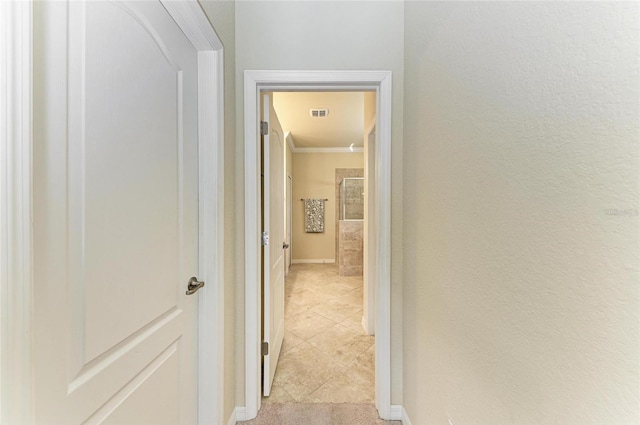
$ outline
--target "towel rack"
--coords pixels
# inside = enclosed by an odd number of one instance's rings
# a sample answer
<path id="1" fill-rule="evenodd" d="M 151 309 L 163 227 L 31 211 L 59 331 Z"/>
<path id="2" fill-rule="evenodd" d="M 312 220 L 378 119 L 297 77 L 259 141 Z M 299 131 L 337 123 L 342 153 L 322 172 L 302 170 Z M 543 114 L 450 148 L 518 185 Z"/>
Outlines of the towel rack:
<path id="1" fill-rule="evenodd" d="M 300 201 L 304 201 L 306 199 L 304 198 L 300 198 Z M 324 198 L 323 201 L 327 201 L 330 199 Z M 309 199 L 311 199 L 310 197 Z"/>

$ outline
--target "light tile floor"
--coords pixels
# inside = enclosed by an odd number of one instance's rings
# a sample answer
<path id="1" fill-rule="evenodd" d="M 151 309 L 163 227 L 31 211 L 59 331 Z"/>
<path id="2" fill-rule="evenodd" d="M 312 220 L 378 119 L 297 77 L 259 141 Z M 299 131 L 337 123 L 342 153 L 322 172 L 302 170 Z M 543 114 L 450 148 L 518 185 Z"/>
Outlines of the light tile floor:
<path id="1" fill-rule="evenodd" d="M 339 276 L 337 266 L 332 264 L 296 264 L 291 267 L 285 283 L 285 332 L 284 341 L 270 396 L 263 398 L 263 402 L 332 403 L 372 403 L 374 399 L 375 380 L 374 375 L 374 337 L 365 334 L 361 324 L 363 280 L 361 276 Z"/>

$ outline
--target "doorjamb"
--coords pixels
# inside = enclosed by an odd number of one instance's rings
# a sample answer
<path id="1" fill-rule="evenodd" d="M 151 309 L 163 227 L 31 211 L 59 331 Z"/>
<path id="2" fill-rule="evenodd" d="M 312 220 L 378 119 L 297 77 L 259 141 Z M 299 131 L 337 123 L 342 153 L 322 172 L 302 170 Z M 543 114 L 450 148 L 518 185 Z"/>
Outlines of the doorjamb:
<path id="1" fill-rule="evenodd" d="M 200 291 L 198 317 L 198 424 L 224 423 L 224 346 L 223 342 L 224 328 L 224 142 L 224 84 L 223 45 L 202 9 L 196 0 L 177 2 L 169 0 L 160 0 L 166 9 L 198 52 L 198 135 L 199 177 L 199 271 L 201 278 L 208 284 Z"/>
<path id="2" fill-rule="evenodd" d="M 376 176 L 375 225 L 377 229 L 377 248 L 374 254 L 376 267 L 376 318 L 375 356 L 376 406 L 381 417 L 391 419 L 390 388 L 391 363 L 390 354 L 390 254 L 391 140 L 391 97 L 392 75 L 390 71 L 269 71 L 245 70 L 244 75 L 244 139 L 245 201 L 245 393 L 244 420 L 255 418 L 261 405 L 260 388 L 260 322 L 261 318 L 260 257 L 260 213 L 259 162 L 260 154 L 258 129 L 259 109 L 258 99 L 261 91 L 289 91 L 376 90 Z"/>
<path id="3" fill-rule="evenodd" d="M 370 252 L 375 252 L 375 228 L 372 224 L 371 215 L 375 216 L 374 206 L 375 198 L 375 178 L 376 174 L 375 165 L 375 136 L 376 116 L 365 126 L 364 142 L 365 158 L 365 194 L 364 237 L 364 265 L 363 263 L 364 291 L 363 310 L 362 325 L 368 335 L 375 335 L 375 302 L 376 298 L 374 282 L 375 278 L 375 262 L 370 261 Z M 374 139 L 371 144 L 370 139 L 373 134 Z M 373 144 L 373 152 L 370 145 Z"/>
<path id="4" fill-rule="evenodd" d="M 33 422 L 32 401 L 32 315 L 32 293 L 33 289 L 32 270 L 33 260 L 32 237 L 32 28 L 32 2 L 0 2 L 0 126 L 0 232 L 2 236 L 0 243 L 0 423 L 29 423 Z"/>
<path id="5" fill-rule="evenodd" d="M 293 232 L 292 229 L 292 211 L 293 207 L 292 188 L 292 176 L 286 175 L 287 205 L 286 203 L 287 213 L 287 218 L 286 222 L 287 230 L 287 242 L 289 246 L 288 248 L 288 258 L 286 266 L 286 275 L 288 275 L 289 271 L 292 261 L 292 246 L 293 248 L 292 239 Z M 285 146 L 285 158 L 286 156 L 286 152 L 287 146 Z"/>
<path id="6" fill-rule="evenodd" d="M 33 423 L 32 348 L 32 300 L 33 286 L 32 273 L 33 257 L 32 234 L 32 121 L 33 101 L 32 97 L 33 17 L 32 2 L 0 2 L 0 30 L 2 34 L 0 48 L 0 202 L 0 316 L 0 423 Z M 224 345 L 219 341 L 224 329 L 224 181 L 224 110 L 223 45 L 196 0 L 177 2 L 161 0 L 163 5 L 198 52 L 198 139 L 199 171 L 199 275 L 209 283 L 199 294 L 198 369 L 198 424 L 223 423 Z"/>

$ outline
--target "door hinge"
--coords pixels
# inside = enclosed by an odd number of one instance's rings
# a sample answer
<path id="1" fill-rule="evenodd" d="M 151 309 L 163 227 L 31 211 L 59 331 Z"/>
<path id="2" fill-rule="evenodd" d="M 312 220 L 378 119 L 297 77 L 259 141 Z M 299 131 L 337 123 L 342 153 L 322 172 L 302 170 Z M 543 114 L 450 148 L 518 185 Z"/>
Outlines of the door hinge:
<path id="1" fill-rule="evenodd" d="M 261 348 L 261 352 L 262 356 L 265 356 L 269 354 L 269 343 L 267 342 L 262 342 Z"/>
<path id="2" fill-rule="evenodd" d="M 261 135 L 268 135 L 268 122 L 262 121 L 260 123 L 260 131 Z"/>
<path id="3" fill-rule="evenodd" d="M 264 246 L 268 246 L 269 244 L 269 233 L 265 231 L 265 232 L 262 233 L 262 245 Z"/>

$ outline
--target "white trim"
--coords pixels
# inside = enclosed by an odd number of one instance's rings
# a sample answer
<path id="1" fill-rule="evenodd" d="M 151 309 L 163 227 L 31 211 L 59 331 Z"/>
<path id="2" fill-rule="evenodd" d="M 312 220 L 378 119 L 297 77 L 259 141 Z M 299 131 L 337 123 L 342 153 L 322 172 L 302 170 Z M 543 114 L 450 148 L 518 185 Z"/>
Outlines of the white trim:
<path id="1" fill-rule="evenodd" d="M 285 139 L 292 153 L 294 152 L 296 148 L 295 143 L 292 136 L 290 131 L 286 131 L 285 134 Z"/>
<path id="2" fill-rule="evenodd" d="M 402 415 L 403 407 L 400 405 L 391 405 L 390 408 L 390 415 L 389 419 L 392 420 L 402 420 Z"/>
<path id="3" fill-rule="evenodd" d="M 207 51 L 218 51 L 223 49 L 223 45 L 197 0 L 184 0 L 177 2 L 174 0 L 160 0 L 165 8 L 175 21 L 198 52 Z"/>
<path id="4" fill-rule="evenodd" d="M 391 391 L 391 355 L 390 351 L 391 343 L 390 335 L 391 307 L 390 273 L 391 245 L 390 235 L 391 225 L 391 133 L 392 77 L 390 71 L 380 82 L 377 95 L 375 162 L 376 166 L 375 185 L 375 216 L 373 224 L 377 230 L 376 253 L 373 258 L 377 266 L 375 288 L 376 309 L 375 338 L 375 364 L 376 406 L 382 419 L 386 419 L 390 417 Z"/>
<path id="5" fill-rule="evenodd" d="M 198 51 L 198 94 L 199 171 L 199 218 L 200 226 L 199 249 L 199 272 L 202 279 L 208 284 L 199 293 L 198 346 L 198 424 L 221 423 L 224 403 L 224 346 L 223 342 L 224 328 L 224 249 L 224 132 L 223 51 Z"/>
<path id="6" fill-rule="evenodd" d="M 248 420 L 247 417 L 246 412 L 246 408 L 242 406 L 237 406 L 234 411 L 235 413 L 235 417 L 236 421 L 244 421 Z"/>
<path id="7" fill-rule="evenodd" d="M 199 171 L 199 275 L 207 284 L 199 294 L 198 375 L 198 424 L 223 423 L 224 389 L 224 193 L 224 84 L 223 45 L 198 2 L 194 0 L 179 2 L 161 0 L 164 6 L 198 52 L 198 105 Z"/>
<path id="8" fill-rule="evenodd" d="M 245 71 L 244 92 L 244 117 L 245 153 L 244 163 L 245 185 L 245 242 L 245 389 L 245 420 L 256 417 L 260 406 L 260 363 L 261 357 L 260 352 L 261 318 L 262 312 L 260 279 L 262 267 L 260 253 L 261 240 L 260 229 L 260 184 L 259 180 L 260 158 L 258 143 L 259 138 L 257 124 L 259 118 L 257 82 L 253 79 L 247 77 Z"/>
<path id="9" fill-rule="evenodd" d="M 367 326 L 366 315 L 365 317 L 364 313 L 361 319 L 361 325 L 363 330 L 366 334 L 371 335 L 368 330 Z"/>
<path id="10" fill-rule="evenodd" d="M 293 264 L 333 264 L 335 263 L 335 259 L 292 259 L 291 262 Z"/>
<path id="11" fill-rule="evenodd" d="M 374 116 L 365 128 L 363 142 L 365 146 L 364 171 L 365 202 L 364 217 L 364 235 L 363 258 L 363 281 L 364 285 L 363 302 L 363 324 L 366 335 L 375 335 L 375 284 L 374 286 L 376 264 L 370 260 L 370 253 L 375 252 L 375 240 L 376 228 L 372 222 L 375 218 L 375 213 L 374 209 L 375 197 L 375 135 L 376 116 Z M 374 136 L 373 144 L 370 141 L 370 136 Z"/>
<path id="12" fill-rule="evenodd" d="M 245 240 L 245 387 L 246 419 L 255 418 L 260 407 L 260 326 L 261 308 L 260 271 L 262 266 L 260 260 L 260 215 L 259 166 L 258 121 L 259 117 L 258 98 L 260 90 L 276 91 L 283 90 L 327 91 L 344 89 L 353 90 L 377 90 L 376 175 L 376 227 L 378 231 L 378 240 L 375 261 L 377 265 L 376 300 L 376 367 L 376 406 L 381 417 L 387 419 L 390 415 L 390 265 L 391 125 L 391 71 L 258 71 L 246 70 L 244 74 L 244 106 Z"/>
<path id="13" fill-rule="evenodd" d="M 199 277 L 208 284 L 199 292 L 198 327 L 198 424 L 224 423 L 223 413 L 224 407 L 224 249 L 224 83 L 223 46 L 205 14 L 196 0 L 179 1 L 161 0 L 163 5 L 198 52 L 198 139 L 199 173 Z"/>
<path id="14" fill-rule="evenodd" d="M 412 425 L 412 424 L 407 412 L 404 407 L 401 406 L 401 418 L 400 418 L 403 424 L 404 425 Z"/>
<path id="15" fill-rule="evenodd" d="M 290 131 L 285 131 L 285 139 L 290 148 L 293 153 L 360 153 L 364 152 L 364 147 L 352 147 L 354 148 L 346 147 L 297 147 L 293 138 Z"/>
<path id="16" fill-rule="evenodd" d="M 0 2 L 0 210 L 0 317 L 0 423 L 28 424 L 33 422 L 32 373 L 32 299 L 33 289 L 32 270 L 33 260 L 32 237 L 32 33 L 32 2 Z"/>
<path id="17" fill-rule="evenodd" d="M 364 153 L 364 147 L 356 147 L 352 148 L 346 147 L 297 147 L 291 151 L 296 154 L 313 153 Z"/>

